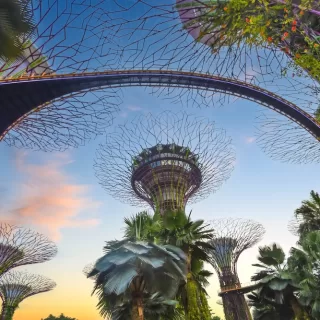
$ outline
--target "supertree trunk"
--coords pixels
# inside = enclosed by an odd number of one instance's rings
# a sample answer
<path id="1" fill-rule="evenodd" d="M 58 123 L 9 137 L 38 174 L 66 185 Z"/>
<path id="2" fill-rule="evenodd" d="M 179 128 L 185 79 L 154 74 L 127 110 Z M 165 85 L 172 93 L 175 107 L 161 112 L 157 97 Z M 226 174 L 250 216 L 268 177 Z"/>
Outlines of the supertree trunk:
<path id="1" fill-rule="evenodd" d="M 198 286 L 196 282 L 194 281 L 191 269 L 192 252 L 190 250 L 186 253 L 187 255 L 187 269 L 188 271 L 186 288 L 187 298 L 187 305 L 185 309 L 186 320 L 210 320 L 211 318 L 207 298 L 204 293 Z"/>
<path id="2" fill-rule="evenodd" d="M 222 296 L 223 306 L 226 320 L 252 320 L 252 316 L 251 315 L 247 304 L 243 295 L 241 295 L 235 292 L 231 292 L 226 294 Z"/>
<path id="3" fill-rule="evenodd" d="M 14 306 L 10 306 L 3 304 L 2 309 L 1 316 L 1 320 L 11 320 L 13 319 L 13 315 L 16 309 L 16 307 Z"/>

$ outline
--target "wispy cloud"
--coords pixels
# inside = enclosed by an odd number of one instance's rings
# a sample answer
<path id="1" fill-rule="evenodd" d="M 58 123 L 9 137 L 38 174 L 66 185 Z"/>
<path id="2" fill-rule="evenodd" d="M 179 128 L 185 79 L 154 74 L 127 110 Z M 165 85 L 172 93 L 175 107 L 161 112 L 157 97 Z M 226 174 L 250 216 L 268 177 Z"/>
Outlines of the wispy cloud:
<path id="1" fill-rule="evenodd" d="M 246 143 L 249 144 L 253 143 L 256 139 L 255 137 L 246 137 L 245 140 Z"/>
<path id="2" fill-rule="evenodd" d="M 130 111 L 135 112 L 143 110 L 142 109 L 142 107 L 137 106 L 133 105 L 129 105 L 128 107 L 127 105 L 127 109 Z"/>
<path id="3" fill-rule="evenodd" d="M 20 225 L 26 224 L 33 225 L 46 232 L 55 242 L 61 238 L 61 229 L 73 227 L 89 227 L 97 225 L 100 222 L 96 219 L 79 219 L 79 213 L 92 212 L 101 204 L 90 199 L 89 193 L 90 189 L 88 185 L 84 185 L 73 182 L 70 176 L 64 172 L 65 166 L 73 161 L 67 155 L 51 155 L 50 160 L 44 164 L 36 164 L 28 163 L 27 154 L 19 153 L 16 159 L 16 168 L 21 177 L 21 184 L 17 186 L 15 193 L 16 200 L 14 206 L 11 210 L 6 210 L 7 214 L 6 217 L 11 221 L 15 221 Z"/>

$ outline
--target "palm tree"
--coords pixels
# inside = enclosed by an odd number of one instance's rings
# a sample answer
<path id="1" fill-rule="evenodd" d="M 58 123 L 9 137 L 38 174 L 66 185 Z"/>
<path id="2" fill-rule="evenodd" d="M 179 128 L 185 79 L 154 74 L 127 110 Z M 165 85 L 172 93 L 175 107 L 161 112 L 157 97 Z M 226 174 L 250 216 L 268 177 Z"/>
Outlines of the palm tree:
<path id="1" fill-rule="evenodd" d="M 209 229 L 207 225 L 205 225 L 203 220 L 191 221 L 191 212 L 187 217 L 184 211 L 176 211 L 172 212 L 168 211 L 161 215 L 156 212 L 153 216 L 145 212 L 142 212 L 134 216 L 129 219 L 125 219 L 126 226 L 125 237 L 132 240 L 136 230 L 140 231 L 145 240 L 153 241 L 157 243 L 169 244 L 181 248 L 187 257 L 187 283 L 180 287 L 178 294 L 179 300 L 185 310 L 185 313 L 190 320 L 200 317 L 204 320 L 210 320 L 210 314 L 206 294 L 205 287 L 208 283 L 207 279 L 212 273 L 204 269 L 203 262 L 209 260 L 206 250 L 212 248 L 206 241 L 213 238 L 213 230 Z"/>
<path id="2" fill-rule="evenodd" d="M 291 248 L 290 254 L 292 255 L 288 259 L 288 266 L 294 280 L 299 286 L 298 299 L 301 304 L 310 308 L 312 316 L 316 319 L 320 319 L 320 294 L 319 290 L 320 286 L 320 231 L 314 231 L 305 235 L 301 242 L 301 248 Z"/>
<path id="3" fill-rule="evenodd" d="M 252 312 L 253 318 L 255 320 L 281 320 L 280 315 L 281 314 L 293 314 L 290 306 L 284 305 L 279 305 L 274 302 L 262 297 L 257 293 L 259 292 L 253 292 L 247 295 L 248 301 L 248 305 L 252 308 L 253 308 Z M 285 308 L 288 310 L 284 310 Z"/>
<path id="4" fill-rule="evenodd" d="M 17 58 L 21 56 L 23 51 L 23 43 L 22 38 L 31 34 L 34 29 L 32 18 L 32 12 L 30 9 L 29 4 L 30 2 L 26 0 L 0 0 L 0 59 L 5 60 L 10 59 Z"/>
<path id="5" fill-rule="evenodd" d="M 282 248 L 276 244 L 270 246 L 260 247 L 258 259 L 260 263 L 252 265 L 262 269 L 255 274 L 251 279 L 253 281 L 259 281 L 260 286 L 257 290 L 258 296 L 262 298 L 277 309 L 281 320 L 286 320 L 284 319 L 292 320 L 294 315 L 296 320 L 305 320 L 307 315 L 305 309 L 301 306 L 296 297 L 296 292 L 300 289 L 293 280 L 293 276 L 289 271 L 287 267 L 285 254 Z"/>
<path id="6" fill-rule="evenodd" d="M 318 193 L 312 190 L 310 194 L 310 200 L 306 200 L 302 201 L 302 205 L 297 209 L 295 211 L 295 216 L 300 222 L 301 220 L 298 231 L 300 235 L 302 235 L 311 231 L 320 230 L 320 197 Z"/>
<path id="7" fill-rule="evenodd" d="M 186 256 L 180 249 L 170 245 L 160 246 L 154 243 L 139 241 L 134 242 L 129 240 L 107 242 L 105 249 L 106 254 L 96 262 L 93 269 L 87 276 L 96 278 L 93 293 L 98 289 L 100 294 L 99 300 L 100 308 L 103 308 L 102 312 L 111 311 L 113 317 L 118 317 L 119 320 L 125 311 L 129 313 L 132 320 L 144 320 L 145 312 L 145 304 L 154 302 L 157 298 L 159 302 L 153 304 L 170 305 L 174 305 L 175 301 L 170 300 L 176 295 L 179 285 L 185 281 L 186 277 Z M 132 307 L 129 311 L 128 306 Z"/>

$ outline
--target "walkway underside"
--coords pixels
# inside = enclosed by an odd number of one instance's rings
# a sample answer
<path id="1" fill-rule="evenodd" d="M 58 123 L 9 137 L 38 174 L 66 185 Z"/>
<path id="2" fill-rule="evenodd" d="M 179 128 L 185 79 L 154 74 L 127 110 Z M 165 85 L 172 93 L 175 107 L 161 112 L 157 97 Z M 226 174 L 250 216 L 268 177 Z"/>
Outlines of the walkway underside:
<path id="1" fill-rule="evenodd" d="M 228 290 L 224 290 L 218 293 L 220 294 L 218 294 L 221 298 L 221 296 L 226 295 L 229 293 L 232 293 L 245 294 L 249 293 L 259 288 L 260 284 L 252 284 L 247 286 L 236 288 L 232 288 Z"/>
<path id="2" fill-rule="evenodd" d="M 85 73 L 81 74 L 41 76 L 32 78 L 24 78 L 0 81 L 0 141 L 6 132 L 22 118 L 38 107 L 43 107 L 52 101 L 77 92 L 90 89 L 94 90 L 102 87 L 155 86 L 180 87 L 207 90 L 214 90 L 228 94 L 240 96 L 246 99 L 255 101 L 284 115 L 304 128 L 318 140 L 320 137 L 320 124 L 310 115 L 290 102 L 272 93 L 258 87 L 253 86 L 243 82 L 216 76 L 175 71 L 143 70 L 134 70 L 130 71 L 114 71 L 98 73 Z"/>

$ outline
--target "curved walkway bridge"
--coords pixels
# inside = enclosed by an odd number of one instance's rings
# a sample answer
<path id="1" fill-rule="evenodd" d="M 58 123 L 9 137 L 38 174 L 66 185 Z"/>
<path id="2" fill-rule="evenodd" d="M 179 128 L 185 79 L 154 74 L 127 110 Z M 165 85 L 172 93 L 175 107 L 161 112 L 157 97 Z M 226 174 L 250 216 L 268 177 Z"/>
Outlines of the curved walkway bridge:
<path id="1" fill-rule="evenodd" d="M 244 82 L 221 77 L 187 72 L 173 71 L 145 70 L 125 70 L 123 71 L 109 71 L 98 73 L 66 74 L 67 75 L 49 75 L 30 77 L 22 77 L 18 79 L 10 79 L 0 80 L 0 140 L 2 140 L 6 133 L 22 119 L 29 115 L 32 112 L 38 111 L 53 101 L 78 92 L 90 89 L 94 90 L 103 87 L 108 88 L 113 87 L 146 86 L 191 88 L 196 89 L 217 91 L 241 97 L 248 100 L 254 101 L 275 111 L 282 114 L 298 124 L 306 130 L 317 139 L 320 140 L 320 124 L 317 120 L 294 104 L 266 90 Z"/>
<path id="2" fill-rule="evenodd" d="M 220 296 L 220 297 L 226 294 L 231 293 L 246 294 L 251 292 L 255 290 L 260 287 L 260 284 L 258 283 L 247 283 L 236 286 L 224 287 L 219 293 L 218 291 L 218 296 Z"/>

